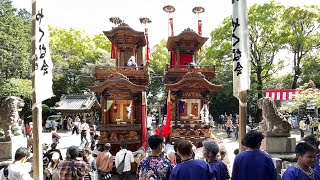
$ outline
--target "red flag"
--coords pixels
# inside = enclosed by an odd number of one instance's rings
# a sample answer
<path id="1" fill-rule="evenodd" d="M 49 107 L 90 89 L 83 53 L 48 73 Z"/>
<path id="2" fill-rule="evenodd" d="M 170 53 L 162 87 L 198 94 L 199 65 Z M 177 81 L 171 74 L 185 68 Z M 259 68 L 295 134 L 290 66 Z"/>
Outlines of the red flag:
<path id="1" fill-rule="evenodd" d="M 202 36 L 202 20 L 198 20 L 198 32 L 199 36 Z"/>
<path id="2" fill-rule="evenodd" d="M 117 50 L 115 45 L 112 43 L 111 52 L 111 59 L 116 59 L 117 54 L 116 56 L 117 53 Z"/>
<path id="3" fill-rule="evenodd" d="M 146 92 L 142 92 L 142 120 L 141 124 L 142 128 L 142 145 L 146 150 L 147 144 L 147 105 Z"/>
<path id="4" fill-rule="evenodd" d="M 171 124 L 170 121 L 170 116 L 171 112 L 170 111 L 171 104 L 170 89 L 168 93 L 167 106 L 166 120 L 166 124 L 162 127 L 162 129 L 161 131 L 159 125 L 157 129 L 156 130 L 156 134 L 158 135 L 162 135 L 160 136 L 165 137 L 169 135 L 170 133 L 170 127 L 171 129 L 170 124 Z"/>
<path id="5" fill-rule="evenodd" d="M 145 32 L 146 44 L 146 58 L 145 58 L 148 62 L 150 59 L 149 57 L 150 55 L 149 40 L 148 39 L 148 30 L 149 29 L 145 28 Z"/>
<path id="6" fill-rule="evenodd" d="M 173 18 L 169 18 L 169 21 L 171 29 L 171 36 L 174 36 L 173 23 Z"/>

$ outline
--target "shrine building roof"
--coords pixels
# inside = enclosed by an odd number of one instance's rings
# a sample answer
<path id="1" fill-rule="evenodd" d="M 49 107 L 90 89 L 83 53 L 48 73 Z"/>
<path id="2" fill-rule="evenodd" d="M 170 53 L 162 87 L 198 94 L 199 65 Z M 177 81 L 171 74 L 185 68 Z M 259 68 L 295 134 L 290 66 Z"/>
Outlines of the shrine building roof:
<path id="1" fill-rule="evenodd" d="M 176 83 L 170 84 L 165 84 L 167 90 L 176 91 L 180 90 L 187 91 L 194 91 L 196 92 L 205 90 L 210 91 L 219 91 L 224 87 L 221 85 L 216 85 L 208 81 L 202 73 L 198 72 L 188 72 L 181 80 Z"/>
<path id="2" fill-rule="evenodd" d="M 168 38 L 167 47 L 168 50 L 171 51 L 174 49 L 185 50 L 199 50 L 204 44 L 208 39 L 208 38 L 200 36 L 190 28 L 187 28 L 178 35 L 176 36 L 172 36 Z"/>
<path id="3" fill-rule="evenodd" d="M 103 31 L 103 32 L 111 42 L 119 48 L 121 49 L 124 48 L 133 48 L 134 46 L 141 47 L 145 46 L 146 44 L 145 36 L 144 32 L 136 31 L 127 25 L 125 23 L 124 25 L 120 25 L 116 27 L 109 31 Z"/>
<path id="4" fill-rule="evenodd" d="M 52 107 L 53 110 L 60 111 L 72 111 L 77 112 L 75 111 L 82 112 L 86 112 L 97 109 L 101 108 L 101 107 L 97 99 L 94 94 L 84 94 L 82 95 L 64 95 L 62 96 L 60 101 L 56 103 L 54 107 Z"/>
<path id="5" fill-rule="evenodd" d="M 102 93 L 105 91 L 129 91 L 135 93 L 145 91 L 147 88 L 147 86 L 139 85 L 132 83 L 129 79 L 129 78 L 120 73 L 116 73 L 107 77 L 105 81 L 101 82 L 100 84 L 96 86 L 90 87 L 90 90 L 97 93 Z"/>

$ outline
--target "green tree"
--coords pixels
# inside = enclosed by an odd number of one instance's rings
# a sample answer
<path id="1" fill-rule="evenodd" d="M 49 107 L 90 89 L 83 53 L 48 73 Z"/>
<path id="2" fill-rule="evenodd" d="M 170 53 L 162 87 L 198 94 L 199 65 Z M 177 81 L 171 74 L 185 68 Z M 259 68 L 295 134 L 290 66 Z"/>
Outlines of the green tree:
<path id="1" fill-rule="evenodd" d="M 107 61 L 105 56 L 109 56 L 104 48 L 102 41 L 105 40 L 106 44 L 111 43 L 107 39 L 103 39 L 102 35 L 97 35 L 92 38 L 84 32 L 73 28 L 68 29 L 64 29 L 53 27 L 49 27 L 50 31 L 50 42 L 51 54 L 52 60 L 54 64 L 54 70 L 53 91 L 56 96 L 45 102 L 47 102 L 49 106 L 53 106 L 55 102 L 59 101 L 62 94 L 79 94 L 87 91 L 89 86 L 94 86 L 94 80 L 89 70 L 94 70 L 89 68 L 90 64 L 93 65 L 97 62 Z"/>
<path id="2" fill-rule="evenodd" d="M 281 36 L 285 37 L 286 49 L 292 54 L 293 58 L 293 68 L 294 74 L 292 82 L 292 89 L 296 89 L 298 85 L 297 82 L 302 73 L 305 63 L 309 60 L 313 60 L 315 58 L 310 56 L 314 55 L 311 53 L 320 47 L 320 31 L 319 33 L 320 25 L 320 7 L 313 5 L 312 6 L 296 7 L 290 7 L 285 10 L 282 16 L 283 27 L 282 25 L 283 35 Z M 307 54 L 310 57 L 306 57 Z"/>
<path id="3" fill-rule="evenodd" d="M 275 58 L 278 53 L 282 47 L 281 34 L 277 27 L 281 25 L 280 18 L 281 13 L 283 10 L 283 6 L 272 2 L 268 4 L 258 5 L 256 4 L 249 9 L 249 29 L 250 49 L 252 66 L 252 74 L 255 74 L 255 77 L 253 78 L 253 82 L 257 82 L 257 86 L 258 98 L 259 99 L 263 97 L 263 91 L 264 83 L 269 80 L 274 73 L 282 68 L 281 64 L 282 62 L 279 63 L 275 62 Z"/>
<path id="4" fill-rule="evenodd" d="M 271 77 L 273 73 L 281 68 L 281 62 L 275 62 L 275 58 L 281 47 L 281 40 L 280 31 L 275 30 L 280 25 L 279 18 L 284 7 L 280 5 L 272 2 L 268 4 L 250 6 L 248 13 L 249 23 L 250 52 L 251 66 L 252 73 L 251 80 L 251 89 L 249 92 L 249 100 L 252 104 L 252 109 L 248 110 L 254 112 L 257 109 L 255 108 L 257 99 L 262 97 L 262 90 L 265 84 Z M 228 95 L 229 100 L 225 100 L 222 102 L 224 109 L 230 105 L 231 99 L 235 99 L 232 94 L 232 86 L 228 85 L 232 83 L 232 74 L 233 70 L 230 63 L 232 55 L 231 35 L 232 31 L 232 23 L 231 16 L 223 20 L 222 24 L 211 32 L 211 45 L 207 51 L 206 58 L 200 62 L 203 64 L 209 65 L 215 65 L 218 72 L 217 79 L 221 78 L 221 83 L 224 84 L 223 81 L 228 82 L 222 91 L 226 91 Z M 232 100 L 232 106 L 237 104 L 236 100 Z M 217 94 L 218 99 L 224 99 Z M 219 76 L 225 76 L 222 78 Z M 220 114 L 225 112 L 219 112 Z"/>
<path id="5" fill-rule="evenodd" d="M 169 60 L 169 56 L 168 51 L 166 47 L 167 43 L 167 41 L 163 40 L 161 40 L 159 44 L 157 44 L 153 47 L 151 51 L 150 66 L 151 83 L 148 89 L 149 99 L 150 104 L 154 104 L 157 102 L 164 102 L 166 97 L 165 94 L 165 89 L 162 80 L 163 74 L 167 64 Z"/>
<path id="6" fill-rule="evenodd" d="M 21 78 L 30 78 L 30 60 L 31 44 L 30 40 L 31 36 L 30 31 L 30 20 L 20 17 L 16 9 L 12 6 L 12 2 L 9 0 L 0 0 L 0 79 Z M 25 16 L 29 13 L 24 12 Z M 20 14 L 23 14 L 20 10 Z"/>
<path id="7" fill-rule="evenodd" d="M 319 67 L 320 61 L 320 52 L 318 49 L 318 53 L 314 55 L 309 55 L 305 56 L 305 61 L 302 70 L 301 79 L 302 77 L 302 82 L 307 82 L 311 80 L 316 84 L 319 89 L 320 85 L 320 65 Z M 292 81 L 292 78 L 291 79 Z"/>
<path id="8" fill-rule="evenodd" d="M 307 104 L 312 104 L 316 109 L 319 108 L 320 108 L 320 93 L 319 89 L 317 89 L 313 81 L 309 81 L 308 83 L 304 83 L 304 84 L 295 90 L 299 91 L 299 94 L 295 96 L 295 97 L 291 103 L 290 106 L 291 104 L 292 111 L 295 110 L 299 109 L 303 111 L 305 111 L 307 106 Z"/>
<path id="9" fill-rule="evenodd" d="M 94 43 L 96 48 L 99 48 L 104 50 L 108 52 L 111 52 L 111 43 L 104 34 L 101 33 L 101 34 L 94 35 L 93 40 Z"/>

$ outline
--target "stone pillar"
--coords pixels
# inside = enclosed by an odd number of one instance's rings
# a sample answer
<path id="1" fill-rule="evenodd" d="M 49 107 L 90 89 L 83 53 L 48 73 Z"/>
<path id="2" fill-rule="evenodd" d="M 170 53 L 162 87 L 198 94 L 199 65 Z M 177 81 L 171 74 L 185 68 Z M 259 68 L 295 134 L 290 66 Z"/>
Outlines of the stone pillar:
<path id="1" fill-rule="evenodd" d="M 0 142 L 0 163 L 1 161 L 10 160 L 14 160 L 15 153 L 18 148 L 23 147 L 27 147 L 27 138 L 26 138 L 21 135 L 19 136 L 13 136 L 11 140 L 11 141 L 4 142 Z"/>
<path id="2" fill-rule="evenodd" d="M 271 137 L 267 136 L 262 140 L 261 144 L 261 148 L 259 149 L 265 150 L 269 153 L 277 153 L 281 154 L 286 153 L 294 153 L 295 151 L 296 142 L 296 138 L 288 137 Z"/>

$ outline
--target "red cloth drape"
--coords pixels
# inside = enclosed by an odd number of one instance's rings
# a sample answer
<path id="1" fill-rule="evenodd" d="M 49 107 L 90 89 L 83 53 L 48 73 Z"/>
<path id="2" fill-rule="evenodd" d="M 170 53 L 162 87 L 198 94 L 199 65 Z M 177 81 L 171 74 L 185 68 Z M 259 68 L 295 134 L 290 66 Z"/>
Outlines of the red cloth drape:
<path id="1" fill-rule="evenodd" d="M 162 133 L 159 126 L 158 127 L 156 130 L 156 134 L 158 135 L 162 135 L 160 136 L 165 137 L 169 135 L 170 133 L 170 127 L 171 129 L 170 124 L 171 124 L 170 119 L 171 112 L 170 111 L 171 104 L 170 89 L 168 93 L 167 106 L 166 120 L 166 124 L 162 127 Z"/>
<path id="2" fill-rule="evenodd" d="M 147 144 L 147 105 L 146 96 L 146 92 L 142 92 L 142 119 L 141 123 L 142 129 L 142 145 L 146 150 Z"/>
<path id="3" fill-rule="evenodd" d="M 116 47 L 112 42 L 111 47 L 111 59 L 116 59 L 117 55 L 117 51 Z M 113 29 L 116 27 L 111 28 Z"/>
<path id="4" fill-rule="evenodd" d="M 169 21 L 171 29 L 171 36 L 174 36 L 173 21 L 173 18 L 169 18 Z"/>
<path id="5" fill-rule="evenodd" d="M 192 61 L 192 54 L 180 54 L 180 64 L 178 64 L 177 68 L 183 68 L 187 67 L 185 65 L 185 63 L 191 63 Z M 177 61 L 176 55 L 173 51 L 171 54 L 171 63 L 172 67 L 176 67 L 176 59 Z"/>
<path id="6" fill-rule="evenodd" d="M 146 58 L 145 58 L 148 62 L 150 59 L 150 50 L 148 36 L 148 30 L 149 29 L 145 28 L 145 32 L 146 44 Z"/>
<path id="7" fill-rule="evenodd" d="M 113 44 L 112 43 L 111 50 L 111 59 L 116 59 L 117 50 L 115 45 Z"/>
<path id="8" fill-rule="evenodd" d="M 202 20 L 198 20 L 198 32 L 199 36 L 202 36 Z"/>

